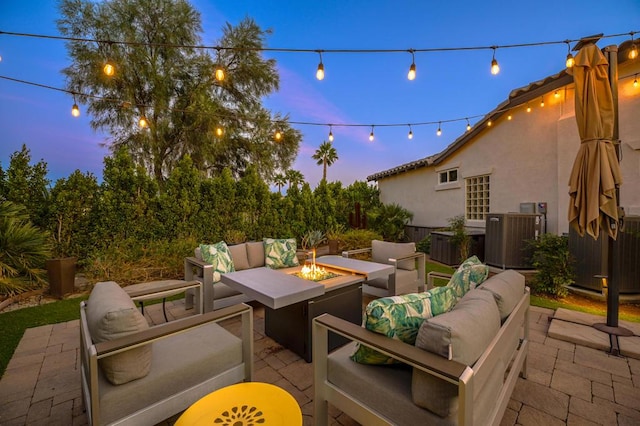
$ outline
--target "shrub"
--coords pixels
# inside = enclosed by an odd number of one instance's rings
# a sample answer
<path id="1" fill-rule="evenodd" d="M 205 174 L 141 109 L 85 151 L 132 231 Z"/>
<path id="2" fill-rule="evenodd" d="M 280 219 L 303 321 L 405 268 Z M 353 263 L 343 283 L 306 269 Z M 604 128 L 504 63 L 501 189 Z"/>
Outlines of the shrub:
<path id="1" fill-rule="evenodd" d="M 566 296 L 568 292 L 566 287 L 574 282 L 573 278 L 572 261 L 568 246 L 568 237 L 560 236 L 553 234 L 543 234 L 536 240 L 531 240 L 527 242 L 528 246 L 533 249 L 532 261 L 532 265 L 537 271 L 533 279 L 532 286 L 534 292 L 547 294 L 557 297 L 562 297 Z"/>
<path id="2" fill-rule="evenodd" d="M 416 244 L 416 250 L 420 252 L 422 252 L 426 254 L 430 254 L 431 239 L 431 235 L 428 235 Z"/>
<path id="3" fill-rule="evenodd" d="M 371 230 L 361 229 L 353 229 L 344 233 L 342 239 L 343 244 L 342 249 L 345 250 L 351 250 L 355 249 L 371 247 L 371 243 L 373 239 L 381 240 L 382 236 L 376 232 Z"/>

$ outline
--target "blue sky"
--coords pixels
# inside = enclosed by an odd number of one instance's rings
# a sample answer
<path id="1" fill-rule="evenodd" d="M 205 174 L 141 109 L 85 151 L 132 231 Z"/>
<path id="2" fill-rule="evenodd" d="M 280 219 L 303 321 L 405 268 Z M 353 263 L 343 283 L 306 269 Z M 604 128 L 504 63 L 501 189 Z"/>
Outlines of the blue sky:
<path id="1" fill-rule="evenodd" d="M 314 78 L 319 58 L 316 53 L 264 53 L 277 60 L 281 90 L 264 101 L 269 109 L 289 115 L 292 121 L 323 123 L 376 124 L 431 122 L 464 119 L 442 125 L 442 136 L 436 136 L 437 125 L 413 126 L 414 139 L 407 139 L 409 127 L 375 127 L 375 141 L 369 142 L 370 127 L 333 127 L 339 160 L 328 170 L 328 180 L 340 180 L 347 185 L 368 175 L 439 152 L 466 130 L 464 118 L 484 115 L 508 97 L 510 91 L 561 71 L 568 47 L 561 44 L 496 50 L 501 72 L 496 76 L 489 74 L 492 50 L 416 53 L 417 77 L 413 82 L 405 78 L 411 61 L 410 53 L 323 53 L 326 77 L 322 82 Z M 493 1 L 325 1 L 193 0 L 192 4 L 202 15 L 204 45 L 214 45 L 226 21 L 234 25 L 249 15 L 263 28 L 273 30 L 267 45 L 273 48 L 329 49 L 417 49 L 503 45 L 567 40 L 599 33 L 628 35 L 600 40 L 599 47 L 628 40 L 630 31 L 640 31 L 640 0 L 593 1 L 587 0 L 521 2 Z M 26 143 L 34 161 L 45 159 L 52 180 L 70 175 L 75 169 L 92 172 L 100 178 L 107 149 L 99 146 L 109 135 L 92 131 L 86 113 L 75 119 L 69 113 L 74 100 L 67 94 L 0 79 L 0 164 L 6 169 L 10 155 Z M 55 87 L 65 87 L 61 70 L 69 64 L 64 42 L 0 35 L 0 75 Z M 0 5 L 0 31 L 56 35 L 57 2 L 49 0 L 1 0 Z M 304 137 L 294 166 L 314 188 L 323 172 L 311 157 L 319 145 L 328 138 L 329 127 L 298 125 Z"/>

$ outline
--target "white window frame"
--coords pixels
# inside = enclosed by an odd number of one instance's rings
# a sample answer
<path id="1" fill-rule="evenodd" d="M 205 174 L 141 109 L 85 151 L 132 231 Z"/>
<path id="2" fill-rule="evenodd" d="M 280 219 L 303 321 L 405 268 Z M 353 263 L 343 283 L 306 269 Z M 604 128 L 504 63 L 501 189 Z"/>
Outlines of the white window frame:
<path id="1" fill-rule="evenodd" d="M 465 177 L 465 218 L 468 223 L 480 225 L 486 223 L 486 217 L 490 211 L 490 196 L 491 190 L 490 179 L 491 173 Z"/>

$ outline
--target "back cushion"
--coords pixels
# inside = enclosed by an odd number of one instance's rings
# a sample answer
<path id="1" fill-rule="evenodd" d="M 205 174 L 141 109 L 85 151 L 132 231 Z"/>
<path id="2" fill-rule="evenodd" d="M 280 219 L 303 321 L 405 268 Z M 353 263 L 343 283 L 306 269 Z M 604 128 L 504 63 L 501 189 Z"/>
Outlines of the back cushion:
<path id="1" fill-rule="evenodd" d="M 264 238 L 265 265 L 272 269 L 277 269 L 298 266 L 299 262 L 296 251 L 296 241 L 294 238 L 282 239 Z"/>
<path id="2" fill-rule="evenodd" d="M 500 313 L 502 323 L 511 313 L 524 294 L 525 280 L 523 275 L 513 270 L 507 270 L 490 278 L 478 288 L 491 292 L 495 299 Z"/>
<path id="3" fill-rule="evenodd" d="M 252 268 L 262 267 L 265 266 L 265 255 L 264 244 L 261 240 L 260 242 L 251 242 L 245 243 L 248 257 L 249 267 Z"/>
<path id="4" fill-rule="evenodd" d="M 437 287 L 427 292 L 387 297 L 374 300 L 368 304 L 363 315 L 363 327 L 375 332 L 413 345 L 421 325 L 428 318 L 444 313 L 451 309 L 456 299 L 451 289 L 446 287 Z M 364 364 L 386 364 L 395 363 L 394 359 L 364 345 L 356 345 L 356 349 L 351 357 L 353 361 Z"/>
<path id="5" fill-rule="evenodd" d="M 483 353 L 497 334 L 501 326 L 499 312 L 492 294 L 487 291 L 471 290 L 455 305 L 451 311 L 427 320 L 421 326 L 416 339 L 415 346 L 469 366 L 473 365 Z M 433 412 L 442 417 L 446 417 L 453 413 L 457 410 L 457 389 L 455 385 L 421 371 L 414 369 L 412 381 L 412 395 L 414 403 Z"/>
<path id="6" fill-rule="evenodd" d="M 415 253 L 415 243 L 395 243 L 376 240 L 372 240 L 372 260 L 375 262 L 389 264 L 389 259 L 394 257 L 394 259 L 410 255 Z M 399 262 L 398 266 L 402 269 L 411 270 L 415 270 L 415 259 Z"/>
<path id="7" fill-rule="evenodd" d="M 249 262 L 247 252 L 246 243 L 240 243 L 242 244 L 230 245 L 228 247 L 233 263 L 235 271 L 249 269 Z"/>
<path id="8" fill-rule="evenodd" d="M 463 262 L 457 269 L 452 276 L 447 286 L 451 287 L 459 298 L 463 297 L 468 291 L 475 288 L 480 284 L 485 281 L 488 275 L 488 266 L 483 264 L 476 256 L 472 256 Z"/>
<path id="9" fill-rule="evenodd" d="M 200 250 L 204 261 L 212 265 L 213 269 L 213 282 L 220 282 L 221 274 L 235 271 L 233 260 L 228 247 L 224 241 L 221 241 L 217 243 L 209 245 L 200 245 Z"/>
<path id="10" fill-rule="evenodd" d="M 112 340 L 145 330 L 149 327 L 144 317 L 138 310 L 131 299 L 117 283 L 110 281 L 97 283 L 93 289 L 87 302 L 86 315 L 88 328 L 94 343 Z M 100 365 L 106 378 L 114 385 L 122 384 L 146 376 L 149 372 L 151 367 L 152 349 L 150 344 L 99 360 Z"/>

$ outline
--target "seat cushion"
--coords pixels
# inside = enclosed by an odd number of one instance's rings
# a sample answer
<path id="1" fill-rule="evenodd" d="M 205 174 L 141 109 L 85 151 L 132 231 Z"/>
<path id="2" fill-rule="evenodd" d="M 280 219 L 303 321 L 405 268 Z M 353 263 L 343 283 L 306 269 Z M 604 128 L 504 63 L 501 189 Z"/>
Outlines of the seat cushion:
<path id="1" fill-rule="evenodd" d="M 525 280 L 523 275 L 513 270 L 507 270 L 490 278 L 478 288 L 491 292 L 495 298 L 500 314 L 501 320 L 503 323 L 511 313 L 524 294 Z"/>
<path id="2" fill-rule="evenodd" d="M 455 297 L 452 290 L 446 287 L 437 287 L 427 292 L 408 294 L 400 296 L 386 297 L 374 300 L 368 304 L 363 315 L 363 327 L 375 332 L 413 345 L 421 325 L 426 319 L 441 314 L 450 310 L 455 302 Z M 356 351 L 352 354 L 352 359 L 357 362 L 367 364 L 386 364 L 395 363 L 394 359 L 363 345 L 357 345 Z"/>
<path id="3" fill-rule="evenodd" d="M 458 301 L 451 311 L 429 319 L 422 324 L 419 331 L 414 345 L 420 348 L 466 365 L 471 366 L 476 362 L 497 334 L 501 325 L 499 312 L 493 296 L 490 292 L 477 289 L 470 291 Z M 413 394 L 413 399 L 415 403 L 443 417 L 447 417 L 457 409 L 457 401 L 455 397 L 457 390 L 449 383 L 423 372 L 415 370 L 413 377 L 413 386 L 417 390 Z"/>
<path id="4" fill-rule="evenodd" d="M 242 244 L 228 245 L 229 252 L 230 252 L 233 263 L 234 269 L 237 271 L 249 269 L 249 263 L 246 243 L 240 243 Z"/>
<path id="5" fill-rule="evenodd" d="M 488 266 L 483 264 L 476 256 L 472 256 L 463 262 L 457 269 L 452 276 L 447 286 L 452 288 L 458 298 L 462 297 L 469 291 L 485 281 L 488 275 Z"/>
<path id="6" fill-rule="evenodd" d="M 388 264 L 390 258 L 398 258 L 413 254 L 416 252 L 415 243 L 396 243 L 377 240 L 372 240 L 372 259 L 374 262 Z M 398 267 L 403 269 L 410 270 L 415 269 L 415 259 L 404 261 L 398 263 Z"/>
<path id="7" fill-rule="evenodd" d="M 107 282 L 100 282 L 95 285 L 88 299 L 86 311 L 87 324 L 93 343 L 98 343 L 112 340 L 145 330 L 149 328 L 148 324 L 144 316 L 140 313 L 131 299 L 117 283 L 111 281 Z M 107 379 L 114 385 L 119 385 L 146 376 L 149 372 L 151 367 L 152 349 L 151 345 L 147 345 L 105 358 L 99 360 L 99 364 Z"/>
<path id="8" fill-rule="evenodd" d="M 209 245 L 201 244 L 200 249 L 202 255 L 203 261 L 212 265 L 213 269 L 213 281 L 216 282 L 220 281 L 221 273 L 234 272 L 235 270 L 231 254 L 227 245 L 223 240 L 217 243 Z"/>
<path id="9" fill-rule="evenodd" d="M 257 242 L 251 242 L 245 243 L 246 245 L 247 252 L 249 264 L 249 268 L 254 268 L 261 267 L 265 266 L 265 255 L 264 242 L 261 241 Z"/>
<path id="10" fill-rule="evenodd" d="M 296 241 L 294 238 L 286 239 L 282 239 L 264 238 L 265 262 L 265 266 L 266 266 L 272 269 L 278 269 L 297 266 L 300 264 L 296 254 Z"/>

